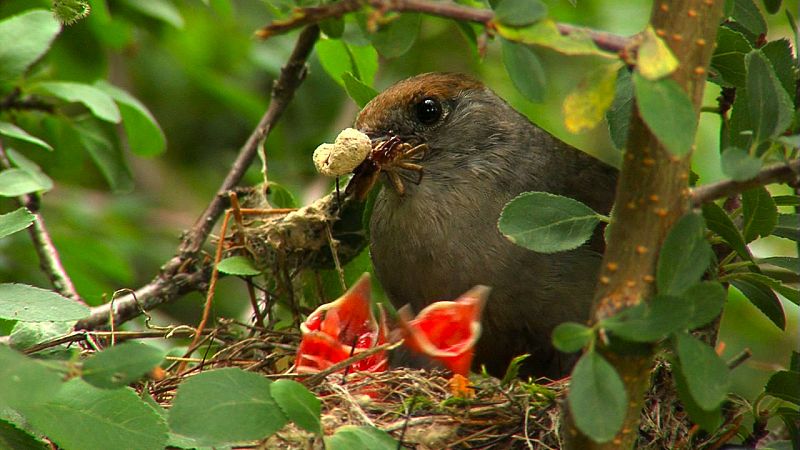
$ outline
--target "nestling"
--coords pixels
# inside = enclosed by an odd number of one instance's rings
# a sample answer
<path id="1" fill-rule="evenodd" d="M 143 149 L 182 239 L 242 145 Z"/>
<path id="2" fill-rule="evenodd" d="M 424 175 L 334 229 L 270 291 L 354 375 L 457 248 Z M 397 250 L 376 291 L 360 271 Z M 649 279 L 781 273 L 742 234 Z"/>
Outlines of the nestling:
<path id="1" fill-rule="evenodd" d="M 513 356 L 530 353 L 522 374 L 553 377 L 563 376 L 572 365 L 573 357 L 558 353 L 549 343 L 552 330 L 560 322 L 587 320 L 604 244 L 600 234 L 579 249 L 553 254 L 538 254 L 511 243 L 498 230 L 496 225 L 504 204 L 524 191 L 544 191 L 575 198 L 605 215 L 611 210 L 617 174 L 616 169 L 566 144 L 535 125 L 481 83 L 461 74 L 429 73 L 402 80 L 373 99 L 359 114 L 354 126 L 372 139 L 373 155 L 380 153 L 389 163 L 380 178 L 385 185 L 376 198 L 370 225 L 370 249 L 377 277 L 396 308 L 409 303 L 417 313 L 432 301 L 455 298 L 476 285 L 488 285 L 492 290 L 482 316 L 483 333 L 477 344 L 473 370 L 484 364 L 490 373 L 501 377 Z M 361 194 L 370 188 L 376 177 L 375 170 L 363 165 L 358 167 L 348 189 Z"/>

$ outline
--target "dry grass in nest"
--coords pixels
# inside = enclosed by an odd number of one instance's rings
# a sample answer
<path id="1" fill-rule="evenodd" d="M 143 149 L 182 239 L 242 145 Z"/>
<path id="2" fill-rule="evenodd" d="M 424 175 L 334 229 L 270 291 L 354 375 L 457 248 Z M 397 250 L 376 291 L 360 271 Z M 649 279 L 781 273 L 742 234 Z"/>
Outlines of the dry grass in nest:
<path id="1" fill-rule="evenodd" d="M 475 396 L 466 398 L 455 395 L 448 376 L 441 372 L 399 368 L 380 373 L 332 373 L 321 379 L 288 373 L 287 368 L 293 358 L 298 339 L 298 334 L 261 331 L 265 334 L 228 341 L 198 366 L 182 375 L 171 374 L 149 388 L 154 398 L 168 408 L 176 388 L 183 378 L 203 370 L 233 366 L 260 373 L 272 379 L 290 377 L 304 383 L 322 401 L 322 423 L 326 436 L 345 425 L 371 425 L 388 432 L 406 448 L 421 449 L 461 448 L 468 449 L 561 449 L 560 426 L 560 404 L 567 394 L 567 382 L 563 380 L 534 383 L 516 380 L 504 385 L 496 378 L 474 374 L 471 380 Z M 744 403 L 732 401 L 728 404 L 725 424 L 712 434 L 706 434 L 692 426 L 679 404 L 667 362 L 659 362 L 653 373 L 653 387 L 646 397 L 637 449 L 683 448 L 688 449 L 715 449 L 735 432 L 746 409 Z M 322 441 L 316 436 L 290 424 L 260 444 L 257 448 L 308 449 L 323 449 Z M 224 327 L 229 336 L 231 326 L 240 326 L 229 322 Z"/>

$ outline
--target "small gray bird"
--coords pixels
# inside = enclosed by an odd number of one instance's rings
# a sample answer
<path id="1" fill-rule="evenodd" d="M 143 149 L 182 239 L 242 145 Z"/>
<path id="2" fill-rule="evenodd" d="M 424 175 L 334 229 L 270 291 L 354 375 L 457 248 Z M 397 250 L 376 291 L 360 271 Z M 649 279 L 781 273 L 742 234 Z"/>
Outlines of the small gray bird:
<path id="1" fill-rule="evenodd" d="M 370 224 L 370 249 L 376 275 L 395 307 L 409 304 L 417 312 L 433 301 L 454 299 L 477 284 L 492 287 L 482 318 L 483 333 L 477 344 L 473 370 L 485 365 L 489 373 L 501 377 L 514 356 L 531 353 L 520 374 L 556 378 L 566 374 L 575 358 L 558 352 L 551 346 L 551 331 L 563 321 L 586 321 L 589 312 L 604 245 L 599 231 L 590 242 L 574 250 L 552 254 L 538 254 L 509 242 L 498 230 L 497 222 L 504 204 L 524 191 L 544 191 L 577 199 L 600 213 L 608 214 L 612 205 L 617 174 L 614 168 L 574 148 L 536 126 L 481 83 L 462 74 L 428 73 L 400 81 L 373 99 L 358 115 L 355 127 L 370 137 L 374 145 L 371 157 L 358 168 L 349 188 L 363 195 L 380 176 L 385 185 L 376 198 Z"/>

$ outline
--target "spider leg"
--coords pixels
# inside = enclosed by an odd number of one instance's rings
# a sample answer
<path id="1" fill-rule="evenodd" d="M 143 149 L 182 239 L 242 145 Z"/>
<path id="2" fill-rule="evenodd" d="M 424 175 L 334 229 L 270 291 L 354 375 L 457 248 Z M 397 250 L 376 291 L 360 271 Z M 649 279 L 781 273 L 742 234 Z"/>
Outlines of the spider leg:
<path id="1" fill-rule="evenodd" d="M 403 159 L 409 158 L 416 155 L 420 153 L 424 153 L 428 148 L 427 144 L 420 144 L 416 146 L 408 149 L 404 149 L 402 156 Z M 411 146 L 407 144 L 409 147 Z"/>
<path id="2" fill-rule="evenodd" d="M 404 195 L 405 191 L 404 185 L 401 177 L 396 171 L 392 170 L 386 170 L 387 175 L 392 185 L 399 195 L 402 196 Z"/>

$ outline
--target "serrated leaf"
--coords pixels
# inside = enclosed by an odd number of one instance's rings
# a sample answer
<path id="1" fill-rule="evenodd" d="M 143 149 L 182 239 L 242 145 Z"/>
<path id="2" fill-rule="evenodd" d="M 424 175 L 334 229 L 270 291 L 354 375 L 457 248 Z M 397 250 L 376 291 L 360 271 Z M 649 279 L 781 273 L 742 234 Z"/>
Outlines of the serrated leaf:
<path id="1" fill-rule="evenodd" d="M 733 6 L 732 10 L 730 12 L 730 17 L 756 36 L 767 32 L 767 24 L 753 0 L 732 0 Z"/>
<path id="2" fill-rule="evenodd" d="M 547 6 L 538 0 L 502 0 L 493 6 L 495 14 L 494 20 L 502 24 L 513 27 L 523 27 L 534 23 L 547 16 Z"/>
<path id="3" fill-rule="evenodd" d="M 36 217 L 28 211 L 25 207 L 21 207 L 16 210 L 5 214 L 0 214 L 0 240 L 4 237 L 25 229 L 33 223 Z"/>
<path id="4" fill-rule="evenodd" d="M 767 286 L 762 283 L 748 280 L 737 279 L 739 280 L 732 280 L 731 284 L 736 288 L 774 324 L 782 330 L 785 330 L 786 324 L 786 320 L 782 305 L 774 292 Z"/>
<path id="5" fill-rule="evenodd" d="M 358 80 L 351 73 L 347 72 L 342 75 L 342 79 L 345 85 L 346 90 L 348 94 L 356 103 L 359 107 L 363 108 L 373 98 L 378 95 L 378 92 L 374 89 Z"/>
<path id="6" fill-rule="evenodd" d="M 26 356 L 4 345 L 0 345 L 0 396 L 0 411 L 5 407 L 15 408 L 22 406 L 43 403 L 51 399 L 61 388 L 61 378 L 60 374 L 52 370 L 40 362 Z"/>
<path id="7" fill-rule="evenodd" d="M 153 156 L 163 153 L 166 148 L 166 138 L 155 118 L 146 106 L 127 92 L 102 80 L 95 82 L 95 87 L 106 93 L 117 102 L 120 112 L 127 139 L 128 146 L 133 153 L 142 156 Z"/>
<path id="8" fill-rule="evenodd" d="M 752 272 L 735 272 L 725 277 L 731 279 L 745 280 L 765 285 L 782 295 L 795 304 L 800 304 L 800 291 L 784 284 L 780 281 L 763 274 Z"/>
<path id="9" fill-rule="evenodd" d="M 622 67 L 618 73 L 615 90 L 615 96 L 611 106 L 607 112 L 606 115 L 610 136 L 615 147 L 620 150 L 624 149 L 626 144 L 634 96 L 632 76 L 626 67 Z"/>
<path id="10" fill-rule="evenodd" d="M 686 324 L 693 311 L 693 306 L 688 298 L 684 296 L 677 296 L 657 295 L 648 301 L 627 309 L 616 315 L 602 322 L 603 327 L 613 332 L 617 336 L 631 342 L 656 342 L 666 337 L 672 332 L 686 328 Z"/>
<path id="11" fill-rule="evenodd" d="M 746 84 L 746 72 L 744 58 L 752 49 L 752 47 L 745 36 L 741 33 L 725 26 L 721 26 L 718 31 L 717 40 L 717 46 L 712 57 L 711 65 L 712 69 L 719 73 L 723 80 L 732 86 L 744 88 Z"/>
<path id="12" fill-rule="evenodd" d="M 763 237 L 770 235 L 777 224 L 778 214 L 777 208 L 769 192 L 763 186 L 748 190 L 742 193 L 743 229 L 743 234 L 747 244 L 760 236 Z"/>
<path id="13" fill-rule="evenodd" d="M 111 96 L 93 86 L 81 83 L 62 81 L 48 81 L 35 84 L 30 90 L 41 93 L 49 94 L 68 102 L 80 103 L 87 107 L 93 115 L 102 120 L 115 123 L 121 122 L 121 115 L 119 109 Z"/>
<path id="14" fill-rule="evenodd" d="M 149 406 L 140 400 L 132 389 L 103 390 L 91 386 L 80 379 L 74 379 L 65 383 L 62 389 L 48 403 L 20 408 L 26 419 L 62 449 L 103 450 L 114 448 L 135 448 L 139 450 L 163 450 L 167 437 L 167 428 L 162 418 Z"/>
<path id="15" fill-rule="evenodd" d="M 774 373 L 770 378 L 765 388 L 766 393 L 774 397 L 796 404 L 800 404 L 800 372 L 784 370 Z"/>
<path id="16" fill-rule="evenodd" d="M 694 422 L 707 432 L 715 432 L 723 422 L 721 407 L 717 407 L 707 411 L 701 408 L 694 399 L 691 394 L 679 362 L 675 361 L 673 364 L 673 369 L 672 374 L 679 397 L 692 422 Z"/>
<path id="17" fill-rule="evenodd" d="M 754 178 L 759 172 L 762 166 L 762 160 L 752 156 L 746 151 L 736 147 L 729 147 L 722 152 L 721 159 L 721 167 L 724 174 L 736 181 L 745 181 Z"/>
<path id="18" fill-rule="evenodd" d="M 710 346 L 686 333 L 678 333 L 675 342 L 676 352 L 680 361 L 680 367 L 692 397 L 703 410 L 710 411 L 718 407 L 727 396 L 730 380 L 730 371 L 725 363 Z"/>
<path id="19" fill-rule="evenodd" d="M 232 275 L 243 276 L 253 276 L 261 274 L 263 272 L 257 268 L 256 268 L 252 260 L 244 256 L 238 255 L 223 259 L 218 263 L 217 268 L 220 272 Z"/>
<path id="20" fill-rule="evenodd" d="M 506 40 L 522 44 L 531 45 L 548 48 L 560 53 L 572 56 L 595 56 L 617 60 L 617 55 L 599 49 L 591 38 L 588 33 L 578 30 L 565 36 L 560 33 L 555 22 L 550 19 L 543 19 L 530 26 L 522 28 L 511 27 L 497 24 L 497 33 Z"/>
<path id="21" fill-rule="evenodd" d="M 319 434 L 322 432 L 320 419 L 321 409 L 321 401 L 303 385 L 295 381 L 286 379 L 282 379 L 274 382 L 271 386 L 271 394 L 275 401 L 280 407 L 288 419 L 309 432 Z"/>
<path id="22" fill-rule="evenodd" d="M 703 281 L 689 287 L 682 295 L 692 306 L 692 312 L 686 323 L 686 328 L 690 330 L 701 327 L 709 323 L 721 314 L 727 295 L 725 288 L 719 282 Z"/>
<path id="23" fill-rule="evenodd" d="M 766 258 L 760 259 L 758 261 L 759 264 L 767 264 L 782 268 L 794 273 L 800 273 L 800 258 L 794 257 L 770 257 Z"/>
<path id="24" fill-rule="evenodd" d="M 167 353 L 163 350 L 153 346 L 135 342 L 125 342 L 97 353 L 84 361 L 82 369 L 81 376 L 85 381 L 96 387 L 104 389 L 113 389 L 125 386 L 137 380 L 162 362 Z"/>
<path id="25" fill-rule="evenodd" d="M 612 365 L 607 362 L 602 356 L 595 351 L 589 351 L 580 358 L 572 373 L 568 398 L 569 406 L 576 425 L 582 432 L 595 441 L 601 443 L 610 441 L 621 428 L 625 415 L 627 404 L 627 395 L 621 378 Z"/>
<path id="26" fill-rule="evenodd" d="M 760 143 L 768 139 L 776 137 L 784 131 L 791 123 L 793 115 L 793 104 L 788 94 L 783 88 L 776 76 L 771 64 L 761 51 L 753 50 L 745 56 L 745 62 L 747 73 L 747 84 L 746 93 L 750 119 L 753 126 L 754 141 Z"/>
<path id="27" fill-rule="evenodd" d="M 48 321 L 57 322 L 76 321 L 89 315 L 89 309 L 85 306 L 62 296 L 53 291 L 22 284 L 10 283 L 0 284 L 0 318 L 23 321 L 40 322 Z"/>
<path id="28" fill-rule="evenodd" d="M 0 419 L 0 448 L 18 450 L 43 450 L 51 448 L 45 444 L 45 443 L 13 425 L 5 420 Z"/>
<path id="29" fill-rule="evenodd" d="M 788 93 L 788 94 L 793 103 L 796 96 L 796 91 L 794 87 L 797 80 L 798 69 L 795 64 L 793 49 L 788 39 L 778 39 L 767 42 L 764 46 L 759 49 L 767 58 L 771 64 L 776 76 L 784 90 Z"/>
<path id="30" fill-rule="evenodd" d="M 602 66 L 590 72 L 565 99 L 562 105 L 565 125 L 568 131 L 575 133 L 592 129 L 600 123 L 614 100 L 616 80 L 619 65 L 615 64 Z"/>
<path id="31" fill-rule="evenodd" d="M 271 382 L 258 374 L 244 371 L 237 368 L 226 368 L 204 372 L 188 379 L 179 386 L 169 414 L 170 428 L 177 433 L 190 437 L 211 446 L 220 446 L 240 441 L 261 439 L 269 436 L 284 426 L 287 419 L 271 395 Z M 203 415 L 198 415 L 196 411 L 203 411 Z"/>
<path id="32" fill-rule="evenodd" d="M 772 232 L 773 235 L 796 241 L 800 238 L 800 217 L 796 214 L 778 214 L 776 224 Z"/>
<path id="33" fill-rule="evenodd" d="M 2 135 L 34 144 L 47 150 L 51 151 L 54 149 L 48 143 L 36 137 L 31 135 L 21 128 L 9 122 L 0 121 L 0 135 Z"/>
<path id="34" fill-rule="evenodd" d="M 641 117 L 650 130 L 671 153 L 681 156 L 687 154 L 691 149 L 694 140 L 697 123 L 697 117 L 691 101 L 686 93 L 673 79 L 668 78 L 652 81 L 635 72 L 633 76 L 636 103 Z M 667 110 L 670 114 L 664 114 Z"/>
<path id="35" fill-rule="evenodd" d="M 664 77 L 674 72 L 679 65 L 679 62 L 665 42 L 657 35 L 651 26 L 648 26 L 643 34 L 643 39 L 637 51 L 637 62 L 636 66 L 638 73 L 648 80 L 656 80 Z"/>
<path id="36" fill-rule="evenodd" d="M 421 19 L 421 15 L 417 13 L 407 13 L 401 15 L 387 24 L 381 27 L 378 32 L 369 35 L 370 40 L 378 53 L 387 58 L 396 58 L 406 53 L 413 45 L 417 38 L 419 31 Z"/>
<path id="37" fill-rule="evenodd" d="M 334 434 L 324 438 L 325 446 L 326 450 L 396 450 L 398 443 L 386 432 L 371 426 L 358 426 L 346 425 L 338 428 Z"/>
<path id="38" fill-rule="evenodd" d="M 538 57 L 533 50 L 524 45 L 505 40 L 501 40 L 502 46 L 503 62 L 507 72 L 517 90 L 527 99 L 533 102 L 539 102 L 543 101 L 546 82 L 544 70 Z"/>
<path id="39" fill-rule="evenodd" d="M 752 260 L 752 258 L 741 233 L 726 212 L 719 206 L 714 203 L 707 203 L 702 206 L 702 211 L 707 227 L 722 238 L 740 257 L 746 260 Z"/>
<path id="40" fill-rule="evenodd" d="M 498 224 L 499 230 L 511 241 L 528 249 L 544 253 L 552 253 L 577 248 L 590 238 L 601 216 L 583 203 L 570 198 L 543 192 L 526 192 L 511 200 L 502 211 Z"/>
<path id="41" fill-rule="evenodd" d="M 701 215 L 694 213 L 689 213 L 682 217 L 672 228 L 663 243 L 658 257 L 656 279 L 659 294 L 670 295 L 681 295 L 686 289 L 699 281 L 710 263 L 712 254 L 711 247 L 704 237 L 705 225 Z"/>
<path id="42" fill-rule="evenodd" d="M 560 351 L 567 353 L 577 352 L 586 346 L 592 338 L 594 330 L 582 324 L 573 322 L 565 322 L 560 324 L 553 330 L 552 337 L 553 346 Z"/>
<path id="43" fill-rule="evenodd" d="M 10 197 L 14 197 L 30 193 L 47 190 L 48 186 L 44 185 L 31 174 L 19 168 L 11 168 L 0 171 L 0 196 Z"/>
<path id="44" fill-rule="evenodd" d="M 0 82 L 14 79 L 24 74 L 27 69 L 47 52 L 53 41 L 62 28 L 51 12 L 43 9 L 32 9 L 0 21 L 0 40 L 3 44 L 0 48 Z"/>

